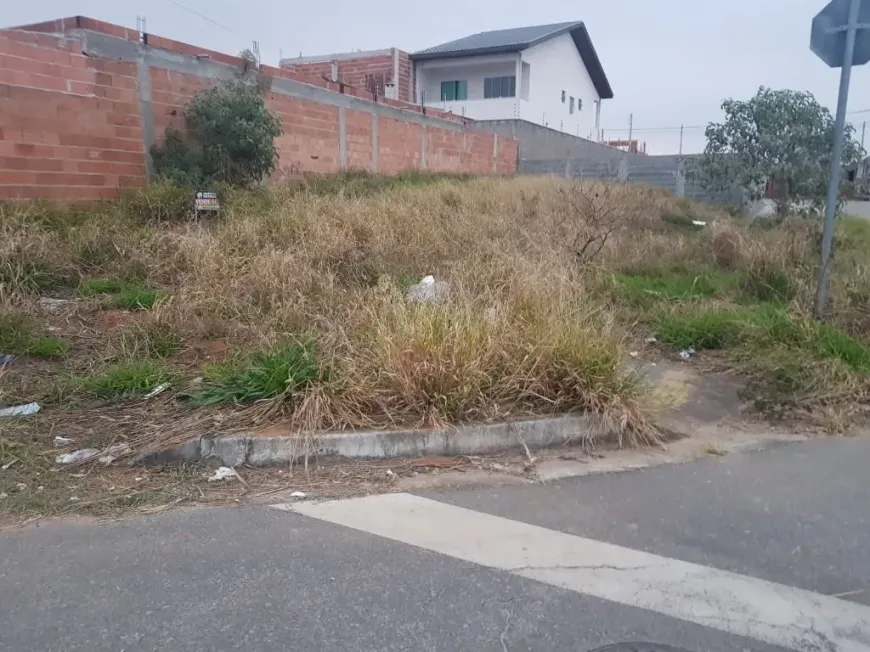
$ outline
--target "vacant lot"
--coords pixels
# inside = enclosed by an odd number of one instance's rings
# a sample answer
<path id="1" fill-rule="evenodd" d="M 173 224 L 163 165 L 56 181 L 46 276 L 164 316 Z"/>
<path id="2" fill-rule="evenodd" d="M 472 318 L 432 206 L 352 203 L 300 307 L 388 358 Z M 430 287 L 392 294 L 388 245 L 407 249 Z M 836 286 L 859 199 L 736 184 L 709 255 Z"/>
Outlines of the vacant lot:
<path id="1" fill-rule="evenodd" d="M 744 375 L 760 409 L 800 406 L 843 428 L 865 402 L 870 368 L 870 222 L 843 221 L 837 235 L 832 310 L 828 324 L 810 320 L 820 230 L 815 222 L 791 220 L 773 229 L 748 226 L 729 216 L 652 189 L 593 183 L 574 184 L 543 178 L 459 180 L 418 177 L 395 181 L 356 177 L 250 193 L 227 193 L 219 219 L 194 222 L 184 215 L 190 194 L 158 184 L 98 211 L 72 212 L 32 205 L 0 207 L 0 353 L 18 356 L 0 371 L 0 406 L 38 401 L 45 409 L 37 416 L 0 422 L 0 465 L 19 458 L 0 479 L 0 491 L 10 494 L 28 473 L 54 465 L 54 436 L 73 438 L 75 446 L 125 444 L 139 450 L 209 432 L 283 420 L 304 432 L 357 427 L 425 426 L 578 410 L 594 412 L 623 430 L 626 444 L 650 444 L 657 438 L 645 410 L 643 386 L 625 371 L 630 350 L 671 357 L 694 348 L 692 363 L 732 369 Z M 437 301 L 410 301 L 408 288 L 429 273 L 442 283 Z"/>

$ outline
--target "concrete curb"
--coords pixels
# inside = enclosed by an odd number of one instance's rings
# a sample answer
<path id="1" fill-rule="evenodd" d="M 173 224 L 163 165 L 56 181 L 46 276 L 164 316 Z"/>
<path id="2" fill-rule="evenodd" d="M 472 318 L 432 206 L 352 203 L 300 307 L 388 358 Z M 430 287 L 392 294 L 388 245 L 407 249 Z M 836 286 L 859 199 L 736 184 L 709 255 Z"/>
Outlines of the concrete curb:
<path id="1" fill-rule="evenodd" d="M 427 430 L 381 431 L 364 431 L 322 434 L 309 439 L 296 436 L 259 436 L 246 433 L 200 437 L 173 448 L 141 455 L 134 463 L 154 465 L 172 462 L 194 462 L 210 459 L 226 466 L 266 466 L 290 463 L 306 455 L 321 457 L 340 457 L 354 459 L 414 458 L 430 455 L 456 456 L 492 453 L 527 447 L 537 449 L 558 445 L 616 439 L 616 431 L 606 427 L 597 419 L 584 415 L 567 415 L 558 417 L 487 424 L 475 424 Z"/>

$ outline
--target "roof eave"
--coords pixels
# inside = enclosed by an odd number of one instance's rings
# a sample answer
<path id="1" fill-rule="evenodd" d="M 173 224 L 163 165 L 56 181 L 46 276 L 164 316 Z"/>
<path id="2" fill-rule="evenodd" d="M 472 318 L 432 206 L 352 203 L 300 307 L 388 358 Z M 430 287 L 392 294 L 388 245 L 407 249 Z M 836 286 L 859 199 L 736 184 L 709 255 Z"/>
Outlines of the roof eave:
<path id="1" fill-rule="evenodd" d="M 571 35 L 598 94 L 600 99 L 612 99 L 614 95 L 613 91 L 584 23 L 582 22 L 570 30 Z"/>
<path id="2" fill-rule="evenodd" d="M 412 60 L 421 61 L 436 59 L 453 58 L 457 58 L 495 54 L 518 52 L 529 48 L 528 44 L 523 44 L 519 45 L 499 46 L 492 47 L 440 52 L 422 52 L 412 53 L 409 55 Z"/>

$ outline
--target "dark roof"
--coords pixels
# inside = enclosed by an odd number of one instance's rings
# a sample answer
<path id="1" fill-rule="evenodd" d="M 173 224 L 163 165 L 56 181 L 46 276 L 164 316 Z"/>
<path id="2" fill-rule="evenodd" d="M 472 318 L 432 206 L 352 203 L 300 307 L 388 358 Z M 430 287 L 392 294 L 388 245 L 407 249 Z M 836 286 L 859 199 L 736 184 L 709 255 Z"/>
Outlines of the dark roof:
<path id="1" fill-rule="evenodd" d="M 613 98 L 613 92 L 585 26 L 582 21 L 572 22 L 498 30 L 479 33 L 413 53 L 410 57 L 416 61 L 512 52 L 517 52 L 566 33 L 570 33 L 599 96 L 603 99 Z"/>

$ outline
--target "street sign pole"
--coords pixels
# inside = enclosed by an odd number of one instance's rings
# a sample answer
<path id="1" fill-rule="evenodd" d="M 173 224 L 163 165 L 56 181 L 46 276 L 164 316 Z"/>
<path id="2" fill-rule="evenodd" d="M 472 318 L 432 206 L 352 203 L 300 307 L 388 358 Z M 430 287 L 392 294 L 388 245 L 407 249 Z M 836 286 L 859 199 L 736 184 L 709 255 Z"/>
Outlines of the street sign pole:
<path id="1" fill-rule="evenodd" d="M 838 200 L 841 162 L 844 137 L 846 112 L 858 22 L 858 15 L 862 0 L 850 0 L 848 19 L 845 29 L 845 43 L 839 88 L 830 171 L 822 245 L 820 269 L 815 309 L 815 316 L 821 320 L 826 310 L 835 214 Z"/>

